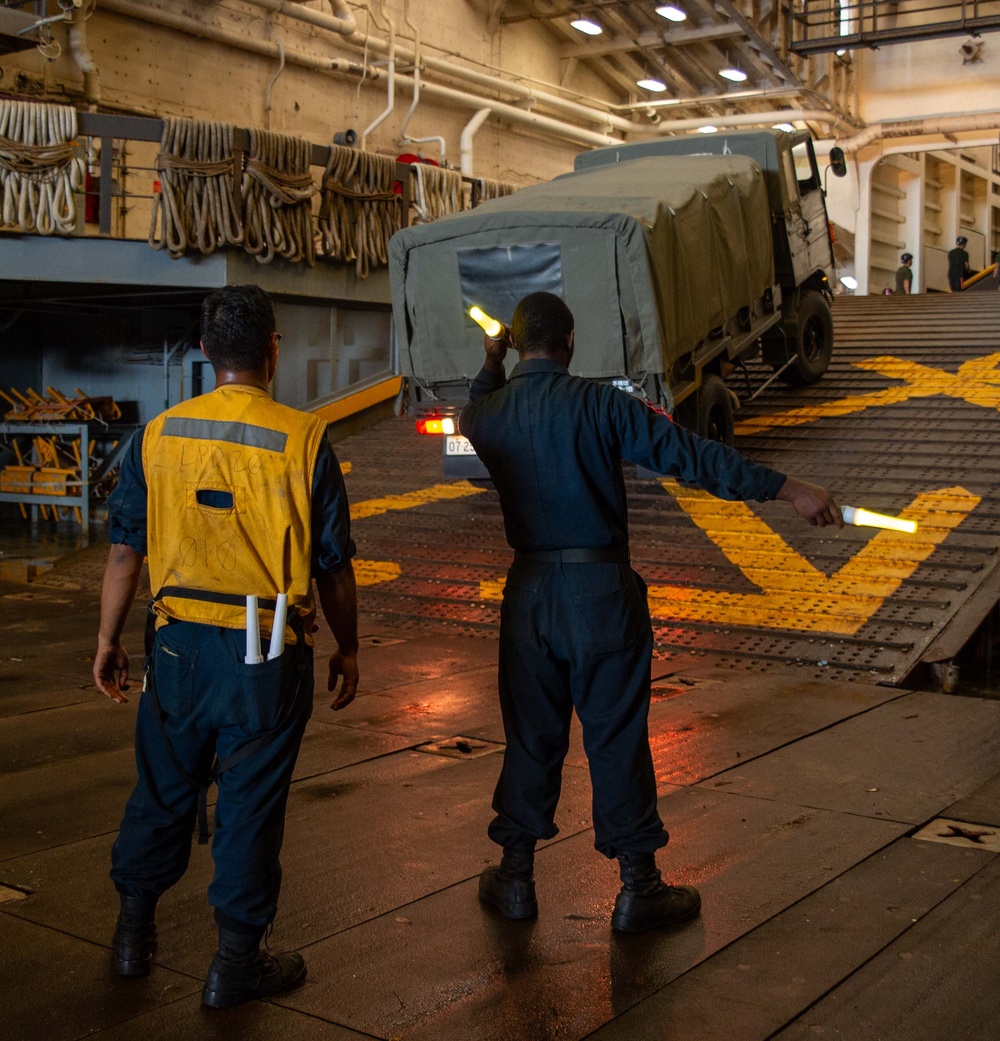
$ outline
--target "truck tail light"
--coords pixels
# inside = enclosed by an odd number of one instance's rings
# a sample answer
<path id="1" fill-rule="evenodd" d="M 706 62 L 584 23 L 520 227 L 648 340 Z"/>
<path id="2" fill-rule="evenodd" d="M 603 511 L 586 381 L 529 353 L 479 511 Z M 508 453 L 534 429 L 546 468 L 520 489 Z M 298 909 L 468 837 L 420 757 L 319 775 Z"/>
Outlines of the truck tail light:
<path id="1" fill-rule="evenodd" d="M 416 420 L 416 433 L 423 434 L 439 435 L 444 434 L 448 435 L 456 433 L 456 428 L 455 421 L 449 417 L 429 417 Z"/>

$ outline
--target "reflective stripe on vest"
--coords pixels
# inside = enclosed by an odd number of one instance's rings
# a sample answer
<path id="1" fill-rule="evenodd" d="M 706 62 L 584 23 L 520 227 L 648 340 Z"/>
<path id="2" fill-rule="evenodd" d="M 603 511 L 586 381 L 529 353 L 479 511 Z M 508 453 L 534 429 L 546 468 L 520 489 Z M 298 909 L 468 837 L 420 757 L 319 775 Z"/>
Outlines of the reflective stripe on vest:
<path id="1" fill-rule="evenodd" d="M 320 418 L 277 404 L 262 389 L 232 384 L 169 409 L 147 426 L 141 451 L 148 490 L 148 548 L 151 589 L 165 591 L 153 605 L 158 617 L 245 629 L 245 596 L 273 599 L 278 592 L 289 593 L 289 606 L 302 614 L 307 633 L 315 613 L 311 580 L 311 498 L 316 456 L 327 425 Z M 272 611 L 260 611 L 261 635 L 270 634 Z M 286 643 L 297 640 L 290 626 L 286 628 Z"/>

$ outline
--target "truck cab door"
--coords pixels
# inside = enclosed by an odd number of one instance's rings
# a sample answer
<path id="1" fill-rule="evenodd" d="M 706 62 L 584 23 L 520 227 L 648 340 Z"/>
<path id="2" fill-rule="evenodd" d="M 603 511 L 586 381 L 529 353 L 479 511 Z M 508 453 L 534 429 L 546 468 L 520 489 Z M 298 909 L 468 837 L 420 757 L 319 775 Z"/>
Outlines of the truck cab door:
<path id="1" fill-rule="evenodd" d="M 789 229 L 789 237 L 793 245 L 793 255 L 800 252 L 798 243 L 802 243 L 801 257 L 804 267 L 802 271 L 795 265 L 797 283 L 818 270 L 823 271 L 829 280 L 833 278 L 833 259 L 828 218 L 821 178 L 811 139 L 805 138 L 792 145 L 788 154 L 793 171 L 791 176 L 785 175 L 791 191 L 797 192 L 798 198 Z"/>

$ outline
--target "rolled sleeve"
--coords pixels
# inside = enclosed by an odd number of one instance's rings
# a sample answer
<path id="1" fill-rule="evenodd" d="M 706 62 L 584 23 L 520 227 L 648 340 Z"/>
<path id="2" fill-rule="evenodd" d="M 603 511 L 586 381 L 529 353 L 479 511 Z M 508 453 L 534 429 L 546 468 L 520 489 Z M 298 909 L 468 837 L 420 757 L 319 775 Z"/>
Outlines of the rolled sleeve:
<path id="1" fill-rule="evenodd" d="M 323 440 L 318 451 L 312 489 L 312 555 L 311 564 L 313 577 L 341 571 L 356 553 L 356 545 L 351 537 L 349 503 L 339 463 L 329 441 Z"/>
<path id="2" fill-rule="evenodd" d="M 142 462 L 142 446 L 145 427 L 136 431 L 126 449 L 119 471 L 118 482 L 108 499 L 109 541 L 113 544 L 124 544 L 142 556 L 147 556 L 147 485 Z"/>

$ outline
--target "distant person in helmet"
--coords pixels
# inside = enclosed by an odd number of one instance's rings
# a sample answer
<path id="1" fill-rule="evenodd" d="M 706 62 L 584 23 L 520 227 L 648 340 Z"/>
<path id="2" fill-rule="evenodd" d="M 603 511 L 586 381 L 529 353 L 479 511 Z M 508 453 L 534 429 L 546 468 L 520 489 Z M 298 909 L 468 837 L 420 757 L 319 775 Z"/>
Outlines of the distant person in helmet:
<path id="1" fill-rule="evenodd" d="M 901 256 L 901 266 L 897 269 L 895 278 L 896 282 L 895 287 L 895 293 L 909 295 L 912 291 L 912 271 L 911 266 L 913 259 L 912 253 L 904 252 Z"/>
<path id="2" fill-rule="evenodd" d="M 964 235 L 956 238 L 956 247 L 948 252 L 948 276 L 949 286 L 952 292 L 960 292 L 963 288 L 963 282 L 971 273 L 968 253 L 965 249 L 968 240 Z"/>

